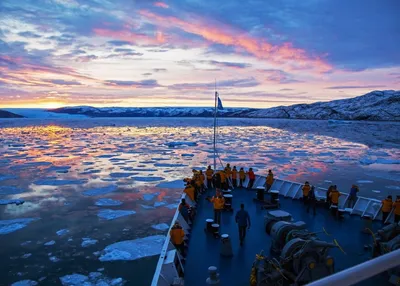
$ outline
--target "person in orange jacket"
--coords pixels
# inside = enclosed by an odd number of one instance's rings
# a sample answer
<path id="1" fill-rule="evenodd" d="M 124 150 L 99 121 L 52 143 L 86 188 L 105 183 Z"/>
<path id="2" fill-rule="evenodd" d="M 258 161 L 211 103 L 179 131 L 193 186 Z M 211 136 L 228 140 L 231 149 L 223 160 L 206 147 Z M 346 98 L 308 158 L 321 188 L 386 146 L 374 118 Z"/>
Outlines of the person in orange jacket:
<path id="1" fill-rule="evenodd" d="M 237 173 L 238 173 L 235 165 L 232 170 L 232 181 L 233 187 L 237 187 Z"/>
<path id="2" fill-rule="evenodd" d="M 196 201 L 195 190 L 195 188 L 192 183 L 188 183 L 185 188 L 184 191 L 184 193 L 186 193 L 190 199 L 194 202 Z"/>
<path id="3" fill-rule="evenodd" d="M 331 201 L 331 205 L 334 206 L 332 209 L 334 215 L 336 218 L 338 214 L 338 210 L 339 198 L 341 195 L 341 193 L 337 190 L 337 186 L 335 185 L 329 195 L 329 197 Z"/>
<path id="4" fill-rule="evenodd" d="M 392 196 L 390 194 L 386 199 L 382 200 L 382 221 L 384 224 L 386 220 L 390 213 L 392 209 L 393 204 L 392 200 Z"/>
<path id="5" fill-rule="evenodd" d="M 308 181 L 306 181 L 302 188 L 303 194 L 303 203 L 306 204 L 307 204 L 308 200 L 308 197 L 311 187 Z"/>
<path id="6" fill-rule="evenodd" d="M 245 180 L 246 174 L 246 173 L 243 168 L 240 168 L 239 173 L 239 180 L 240 184 L 239 187 L 242 188 L 243 188 L 243 184 Z"/>
<path id="7" fill-rule="evenodd" d="M 400 222 L 400 196 L 398 196 L 397 195 L 396 200 L 393 204 L 395 218 L 394 219 L 395 223 L 396 223 Z"/>
<path id="8" fill-rule="evenodd" d="M 221 215 L 222 211 L 224 208 L 225 200 L 220 192 L 219 194 L 218 192 L 217 196 L 213 196 L 209 201 L 213 203 L 214 211 L 214 222 L 218 224 L 220 224 L 221 220 Z"/>
<path id="9" fill-rule="evenodd" d="M 212 183 L 214 171 L 211 167 L 210 165 L 209 165 L 206 171 L 207 183 L 207 188 L 210 189 L 212 188 Z"/>
<path id="10" fill-rule="evenodd" d="M 183 256 L 185 256 L 185 252 L 184 239 L 185 234 L 183 229 L 180 225 L 178 221 L 177 220 L 172 228 L 171 227 L 170 233 L 171 241 L 176 248 L 181 254 Z"/>
<path id="11" fill-rule="evenodd" d="M 249 175 L 249 182 L 248 189 L 250 189 L 251 190 L 254 184 L 256 176 L 255 175 L 252 168 L 251 167 L 247 173 L 248 177 Z"/>
<path id="12" fill-rule="evenodd" d="M 274 176 L 271 169 L 270 171 L 269 169 L 268 174 L 266 178 L 266 186 L 265 190 L 268 192 L 270 189 L 272 185 L 274 180 Z"/>

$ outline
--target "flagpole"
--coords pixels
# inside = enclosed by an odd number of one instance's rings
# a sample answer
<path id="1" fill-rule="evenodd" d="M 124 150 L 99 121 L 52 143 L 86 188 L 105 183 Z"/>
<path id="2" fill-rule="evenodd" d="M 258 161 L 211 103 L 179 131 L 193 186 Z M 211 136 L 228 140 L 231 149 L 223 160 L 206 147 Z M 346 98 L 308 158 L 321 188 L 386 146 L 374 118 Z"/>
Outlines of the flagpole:
<path id="1" fill-rule="evenodd" d="M 214 171 L 216 171 L 216 131 L 217 113 L 217 104 L 218 94 L 216 90 L 216 79 L 215 81 L 215 102 L 214 119 L 214 137 L 213 141 L 214 153 Z"/>

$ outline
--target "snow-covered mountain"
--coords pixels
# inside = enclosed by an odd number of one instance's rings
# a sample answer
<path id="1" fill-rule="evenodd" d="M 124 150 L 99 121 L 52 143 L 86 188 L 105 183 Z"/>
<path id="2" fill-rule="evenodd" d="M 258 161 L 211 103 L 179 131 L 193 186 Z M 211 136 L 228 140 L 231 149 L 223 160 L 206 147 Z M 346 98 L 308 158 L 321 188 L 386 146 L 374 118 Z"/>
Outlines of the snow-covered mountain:
<path id="1" fill-rule="evenodd" d="M 0 110 L 0 118 L 23 118 L 24 116 L 19 115 L 8 111 L 2 110 Z"/>
<path id="2" fill-rule="evenodd" d="M 264 109 L 242 108 L 229 108 L 219 111 L 219 117 L 267 118 L 313 119 L 359 120 L 392 121 L 400 121 L 400 91 L 388 90 L 383 91 L 374 91 L 364 95 L 348 99 L 336 100 L 328 102 L 318 102 L 311 104 L 300 104 L 289 106 L 282 106 Z M 75 106 L 49 110 L 50 112 L 86 115 L 92 117 L 213 117 L 213 108 L 199 107 L 163 107 L 141 108 L 124 108 L 120 107 L 106 108 L 98 108 L 87 106 Z"/>

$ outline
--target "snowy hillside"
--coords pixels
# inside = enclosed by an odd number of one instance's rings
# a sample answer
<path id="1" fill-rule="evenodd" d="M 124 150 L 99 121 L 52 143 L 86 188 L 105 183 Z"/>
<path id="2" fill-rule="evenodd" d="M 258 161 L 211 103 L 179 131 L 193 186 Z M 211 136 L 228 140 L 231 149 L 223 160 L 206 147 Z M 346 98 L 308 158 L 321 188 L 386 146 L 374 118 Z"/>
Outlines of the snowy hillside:
<path id="1" fill-rule="evenodd" d="M 237 108 L 227 108 L 219 112 L 219 117 L 265 118 L 315 119 L 357 120 L 394 121 L 400 121 L 400 91 L 386 90 L 388 91 L 374 91 L 358 97 L 327 102 L 319 102 L 311 104 L 300 104 L 289 106 L 282 106 L 265 109 Z M 48 111 L 58 113 L 79 114 L 94 117 L 209 117 L 213 116 L 213 108 L 195 107 L 191 108 L 177 107 L 130 108 L 123 108 L 119 107 L 109 108 L 97 108 L 86 106 L 79 106 L 75 107 L 65 107 Z"/>
<path id="2" fill-rule="evenodd" d="M 4 110 L 0 110 L 0 118 L 23 118 L 23 116 L 10 112 Z"/>

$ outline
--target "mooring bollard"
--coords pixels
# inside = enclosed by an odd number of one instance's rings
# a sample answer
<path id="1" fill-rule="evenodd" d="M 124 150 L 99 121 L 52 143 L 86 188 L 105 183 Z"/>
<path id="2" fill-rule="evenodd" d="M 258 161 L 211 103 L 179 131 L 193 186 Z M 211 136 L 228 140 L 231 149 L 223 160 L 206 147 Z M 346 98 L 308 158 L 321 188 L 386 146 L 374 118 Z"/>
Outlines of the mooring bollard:
<path id="1" fill-rule="evenodd" d="M 217 271 L 217 267 L 213 266 L 211 266 L 208 268 L 209 276 L 206 280 L 207 285 L 220 285 L 219 275 Z"/>

